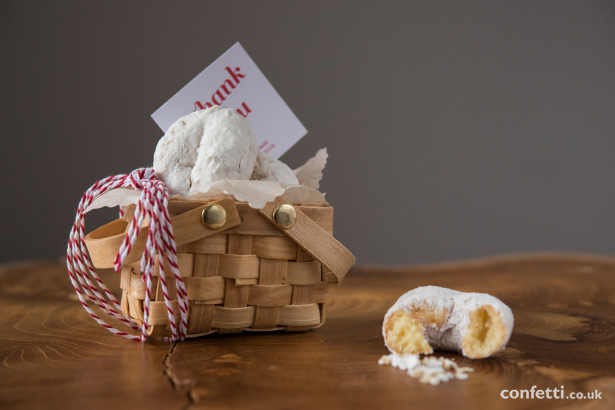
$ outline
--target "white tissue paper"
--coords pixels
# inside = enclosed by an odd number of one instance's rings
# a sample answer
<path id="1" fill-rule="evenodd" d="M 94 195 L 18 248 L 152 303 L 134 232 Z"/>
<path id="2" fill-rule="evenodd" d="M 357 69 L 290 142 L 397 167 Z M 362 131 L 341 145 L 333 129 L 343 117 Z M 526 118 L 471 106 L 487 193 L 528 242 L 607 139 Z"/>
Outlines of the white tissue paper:
<path id="1" fill-rule="evenodd" d="M 246 201 L 251 208 L 261 209 L 268 203 L 281 196 L 287 201 L 293 203 L 316 203 L 325 202 L 325 195 L 318 190 L 328 155 L 325 147 L 318 151 L 314 157 L 308 160 L 305 164 L 294 170 L 295 175 L 299 181 L 299 185 L 286 186 L 278 182 L 251 180 L 220 180 L 199 186 L 199 191 L 187 196 L 174 196 L 175 199 L 210 200 L 232 195 L 237 201 Z M 104 207 L 127 206 L 138 202 L 141 191 L 125 188 L 119 188 L 107 192 L 96 199 L 86 208 L 85 212 Z"/>

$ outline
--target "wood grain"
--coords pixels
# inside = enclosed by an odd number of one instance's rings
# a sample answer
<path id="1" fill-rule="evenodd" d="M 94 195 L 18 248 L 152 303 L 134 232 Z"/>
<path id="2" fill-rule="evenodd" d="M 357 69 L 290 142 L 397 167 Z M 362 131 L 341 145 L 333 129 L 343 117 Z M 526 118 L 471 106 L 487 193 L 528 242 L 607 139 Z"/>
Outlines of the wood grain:
<path id="1" fill-rule="evenodd" d="M 0 269 L 0 358 L 0 407 L 11 408 L 81 407 L 164 408 L 537 408 L 613 408 L 615 404 L 615 258 L 592 256 L 542 254 L 497 258 L 410 268 L 363 267 L 352 269 L 339 289 L 330 289 L 331 301 L 327 306 L 327 320 L 323 328 L 305 333 L 214 335 L 179 343 L 175 347 L 158 342 L 142 345 L 115 337 L 94 323 L 76 301 L 62 265 L 29 263 Z M 454 353 L 436 352 L 476 371 L 465 381 L 453 381 L 440 386 L 423 385 L 396 369 L 376 364 L 379 357 L 387 352 L 382 343 L 381 328 L 383 313 L 405 290 L 428 284 L 493 294 L 511 306 L 515 316 L 515 328 L 508 348 L 490 359 L 468 360 Z M 602 391 L 602 400 L 501 400 L 501 389 L 525 389 L 534 385 L 541 389 L 564 386 L 567 393 Z"/>
<path id="2" fill-rule="evenodd" d="M 143 345 L 118 338 L 97 325 L 81 307 L 66 277 L 66 266 L 54 263 L 23 263 L 25 264 L 0 267 L 0 358 L 2 362 L 0 369 L 0 408 L 14 409 L 19 408 L 111 408 L 115 406 L 142 408 L 142 404 L 155 402 L 157 406 L 180 410 L 187 402 L 175 392 L 164 373 L 164 362 L 170 350 L 168 343 L 156 342 Z M 119 288 L 119 274 L 114 276 L 116 280 Z"/>

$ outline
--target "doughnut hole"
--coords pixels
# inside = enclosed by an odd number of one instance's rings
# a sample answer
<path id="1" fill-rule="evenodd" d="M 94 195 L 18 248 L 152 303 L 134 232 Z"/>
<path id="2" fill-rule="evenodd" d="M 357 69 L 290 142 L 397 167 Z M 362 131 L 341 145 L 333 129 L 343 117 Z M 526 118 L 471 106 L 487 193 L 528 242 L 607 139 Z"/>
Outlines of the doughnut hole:
<path id="1" fill-rule="evenodd" d="M 423 332 L 423 327 L 420 320 L 404 310 L 397 310 L 389 316 L 385 325 L 385 332 L 387 344 L 395 353 L 402 354 L 420 354 L 418 353 L 431 354 L 433 350 L 425 338 Z"/>
<path id="2" fill-rule="evenodd" d="M 464 355 L 470 358 L 484 358 L 489 356 L 501 349 L 506 335 L 506 328 L 500 314 L 492 306 L 486 305 L 474 310 L 470 314 L 470 322 L 465 332 L 462 343 L 463 351 Z"/>

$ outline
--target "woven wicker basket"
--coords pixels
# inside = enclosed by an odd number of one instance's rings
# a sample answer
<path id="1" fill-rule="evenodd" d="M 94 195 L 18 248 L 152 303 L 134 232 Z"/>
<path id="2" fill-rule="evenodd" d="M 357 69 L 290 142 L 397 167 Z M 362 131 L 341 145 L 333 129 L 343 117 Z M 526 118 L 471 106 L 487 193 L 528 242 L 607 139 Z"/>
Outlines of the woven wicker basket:
<path id="1" fill-rule="evenodd" d="M 295 225 L 287 229 L 276 226 L 273 215 L 274 210 L 285 202 L 279 199 L 258 210 L 251 208 L 245 203 L 224 199 L 210 202 L 170 200 L 169 207 L 178 253 L 179 271 L 184 280 L 189 301 L 188 336 L 192 337 L 214 333 L 238 333 L 244 331 L 303 331 L 321 326 L 325 319 L 325 308 L 329 283 L 339 283 L 354 262 L 352 254 L 332 237 L 333 208 L 326 204 L 292 204 L 297 216 Z M 147 236 L 146 227 L 140 233 L 121 271 L 122 311 L 140 325 L 143 320 L 143 302 L 145 298 L 145 285 L 139 270 L 141 257 Z M 95 268 L 110 268 L 134 211 L 134 205 L 119 219 L 97 229 L 86 236 L 86 243 Z M 148 323 L 150 333 L 155 336 L 170 336 L 169 320 L 158 276 L 153 279 L 157 290 L 152 298 Z M 221 205 L 226 212 L 226 222 L 218 229 L 208 228 L 202 221 L 203 211 L 213 204 Z M 176 291 L 172 281 L 167 281 L 172 302 L 179 312 Z M 165 271 L 170 268 L 165 259 Z M 158 274 L 157 264 L 154 273 Z"/>

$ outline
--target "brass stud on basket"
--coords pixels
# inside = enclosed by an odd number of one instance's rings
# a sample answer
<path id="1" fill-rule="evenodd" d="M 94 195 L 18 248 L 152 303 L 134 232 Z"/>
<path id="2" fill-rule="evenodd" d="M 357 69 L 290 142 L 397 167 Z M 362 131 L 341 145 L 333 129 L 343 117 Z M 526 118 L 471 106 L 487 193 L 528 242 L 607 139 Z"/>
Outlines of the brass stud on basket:
<path id="1" fill-rule="evenodd" d="M 291 228 L 295 224 L 297 217 L 296 211 L 292 205 L 284 204 L 279 206 L 274 210 L 273 214 L 273 218 L 277 226 L 281 228 L 286 229 Z"/>
<path id="2" fill-rule="evenodd" d="M 205 208 L 202 213 L 201 216 L 202 223 L 209 229 L 217 229 L 222 227 L 226 222 L 226 213 L 225 209 L 221 206 L 217 204 L 213 204 Z"/>

